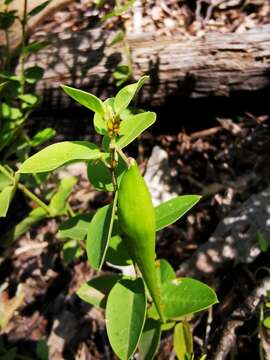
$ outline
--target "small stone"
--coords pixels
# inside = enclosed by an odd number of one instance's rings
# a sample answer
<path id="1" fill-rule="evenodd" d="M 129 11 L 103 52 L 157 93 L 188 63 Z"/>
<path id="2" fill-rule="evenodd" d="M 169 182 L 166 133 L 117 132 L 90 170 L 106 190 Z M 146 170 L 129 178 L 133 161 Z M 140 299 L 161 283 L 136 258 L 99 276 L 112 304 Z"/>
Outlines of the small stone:
<path id="1" fill-rule="evenodd" d="M 170 18 L 165 18 L 164 21 L 165 28 L 166 27 L 171 30 L 176 28 L 176 21 Z"/>

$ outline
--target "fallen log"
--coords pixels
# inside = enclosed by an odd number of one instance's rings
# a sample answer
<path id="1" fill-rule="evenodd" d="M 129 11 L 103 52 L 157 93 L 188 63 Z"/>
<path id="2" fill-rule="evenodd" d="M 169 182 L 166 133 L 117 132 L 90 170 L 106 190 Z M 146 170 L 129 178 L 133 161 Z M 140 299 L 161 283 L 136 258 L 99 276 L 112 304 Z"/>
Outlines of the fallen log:
<path id="1" fill-rule="evenodd" d="M 31 34 L 35 32 L 35 28 L 45 19 L 56 11 L 69 4 L 73 0 L 52 0 L 44 9 L 34 16 L 29 18 L 26 30 L 27 34 Z M 12 50 L 14 50 L 21 44 L 22 38 L 22 31 L 20 22 L 17 18 L 9 30 L 9 43 Z M 22 19 L 24 10 L 24 0 L 13 0 L 8 6 L 8 10 L 17 10 L 16 16 Z M 44 0 L 27 0 L 27 11 L 28 13 L 36 7 L 44 3 Z M 5 44 L 5 35 L 4 31 L 0 30 L 0 45 Z"/>
<path id="2" fill-rule="evenodd" d="M 270 23 L 250 30 L 240 34 L 232 33 L 225 34 L 219 33 L 208 33 L 202 38 L 195 37 L 189 38 L 157 38 L 152 34 L 133 35 L 128 36 L 135 79 L 144 74 L 150 74 L 151 78 L 150 82 L 145 86 L 140 98 L 141 102 L 149 102 L 154 105 L 161 105 L 170 98 L 189 97 L 194 98 L 212 96 L 228 96 L 236 92 L 260 90 L 270 86 Z M 27 66 L 37 64 L 45 68 L 44 79 L 38 83 L 38 91 L 44 95 L 46 106 L 50 103 L 53 108 L 71 106 L 74 102 L 69 101 L 58 86 L 63 83 L 88 90 L 104 98 L 110 96 L 115 92 L 113 79 L 111 75 L 116 65 L 125 60 L 123 50 L 120 46 L 116 47 L 107 47 L 108 39 L 112 37 L 112 33 L 97 28 L 78 32 L 67 31 L 51 35 L 52 45 L 29 59 Z"/>

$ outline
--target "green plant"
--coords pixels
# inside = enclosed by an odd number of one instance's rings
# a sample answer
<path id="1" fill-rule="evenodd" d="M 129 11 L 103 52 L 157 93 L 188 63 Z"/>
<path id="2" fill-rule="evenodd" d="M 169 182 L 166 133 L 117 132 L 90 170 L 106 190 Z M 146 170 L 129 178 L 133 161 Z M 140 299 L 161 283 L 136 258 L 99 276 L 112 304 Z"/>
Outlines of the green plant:
<path id="1" fill-rule="evenodd" d="M 126 111 L 132 100 L 147 79 L 145 75 L 137 83 L 126 86 L 119 91 L 115 97 L 102 101 L 92 94 L 63 85 L 63 90 L 74 99 L 94 112 L 94 128 L 103 137 L 101 147 L 86 141 L 67 141 L 50 145 L 26 160 L 20 167 L 18 174 L 22 174 L 50 172 L 68 163 L 76 161 L 86 161 L 88 165 L 88 177 L 97 190 L 113 192 L 112 202 L 100 208 L 93 214 L 76 214 L 60 226 L 59 233 L 60 237 L 71 239 L 74 243 L 68 247 L 71 262 L 81 244 L 86 248 L 88 259 L 93 269 L 100 270 L 104 263 L 117 267 L 133 266 L 135 276 L 127 276 L 119 274 L 101 275 L 82 285 L 77 293 L 80 298 L 89 303 L 105 310 L 107 333 L 113 350 L 120 359 L 130 359 L 137 349 L 142 359 L 152 359 L 158 347 L 161 333 L 175 327 L 175 348 L 179 359 L 192 358 L 192 347 L 191 332 L 186 320 L 194 313 L 204 310 L 218 302 L 215 292 L 205 284 L 190 278 L 178 278 L 170 264 L 164 259 L 156 260 L 155 249 L 156 232 L 173 223 L 181 217 L 199 201 L 200 196 L 194 195 L 179 196 L 154 208 L 147 187 L 134 159 L 128 158 L 122 150 L 157 120 L 154 112 L 142 112 L 138 114 L 132 114 Z"/>
<path id="2" fill-rule="evenodd" d="M 28 57 L 32 54 L 37 52 L 49 44 L 45 41 L 33 42 L 30 43 L 27 38 L 27 30 L 28 20 L 40 12 L 48 5 L 50 1 L 45 1 L 31 10 L 27 12 L 27 0 L 24 0 L 23 13 L 20 17 L 17 10 L 10 10 L 9 7 L 13 0 L 4 0 L 0 7 L 0 30 L 5 34 L 5 43 L 0 50 L 1 55 L 0 66 L 0 104 L 0 217 L 5 217 L 9 208 L 11 202 L 17 189 L 21 190 L 25 195 L 39 207 L 30 212 L 28 216 L 6 234 L 1 239 L 1 245 L 7 245 L 24 233 L 34 223 L 47 216 L 54 216 L 56 211 L 51 209 L 51 205 L 46 205 L 44 201 L 40 200 L 30 189 L 35 186 L 40 185 L 46 180 L 46 176 L 26 176 L 22 177 L 15 173 L 18 162 L 21 162 L 28 158 L 31 151 L 35 149 L 54 136 L 56 131 L 51 128 L 46 128 L 40 131 L 30 138 L 25 130 L 25 125 L 29 117 L 33 111 L 40 102 L 40 97 L 34 91 L 34 87 L 38 81 L 42 78 L 43 70 L 41 67 L 37 66 L 26 67 L 25 63 Z M 19 24 L 21 39 L 21 43 L 17 49 L 13 49 L 10 40 L 10 34 L 15 21 Z M 18 66 L 16 70 L 16 63 Z"/>
<path id="3" fill-rule="evenodd" d="M 114 17 L 119 17 L 117 24 L 120 29 L 116 33 L 108 45 L 111 47 L 119 43 L 122 46 L 125 59 L 121 64 L 117 64 L 115 69 L 112 74 L 115 81 L 116 86 L 120 87 L 127 82 L 133 79 L 133 69 L 131 51 L 127 37 L 124 21 L 120 17 L 131 8 L 135 1 L 133 0 L 122 1 L 116 0 L 113 10 L 106 14 L 105 16 L 101 17 L 101 21 L 105 21 Z M 105 2 L 102 1 L 97 3 L 96 5 L 98 9 L 102 7 Z"/>
<path id="4" fill-rule="evenodd" d="M 33 87 L 43 77 L 43 69 L 38 66 L 25 67 L 26 58 L 49 44 L 44 41 L 29 43 L 27 39 L 27 28 L 28 20 L 37 14 L 47 6 L 50 1 L 46 1 L 40 5 L 27 12 L 27 0 L 24 0 L 23 16 L 19 16 L 16 10 L 9 10 L 9 6 L 12 0 L 4 0 L 3 4 L 0 10 L 0 29 L 5 35 L 5 45 L 1 50 L 0 77 L 0 81 L 5 82 L 4 90 L 0 94 L 0 154 L 2 161 L 7 162 L 26 159 L 31 149 L 38 146 L 55 135 L 55 130 L 48 128 L 37 133 L 31 140 L 25 132 L 24 127 L 26 122 L 32 112 L 40 102 L 40 97 L 33 91 Z M 15 52 L 11 47 L 10 38 L 11 27 L 16 20 L 20 23 L 21 33 L 21 44 Z M 17 61 L 19 65 L 16 73 L 14 68 Z"/>

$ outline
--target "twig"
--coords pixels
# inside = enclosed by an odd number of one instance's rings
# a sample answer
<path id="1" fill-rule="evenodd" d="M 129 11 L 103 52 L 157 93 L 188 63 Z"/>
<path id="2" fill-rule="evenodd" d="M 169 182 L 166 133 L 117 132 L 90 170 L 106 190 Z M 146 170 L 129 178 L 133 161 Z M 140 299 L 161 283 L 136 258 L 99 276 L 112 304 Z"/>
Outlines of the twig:
<path id="1" fill-rule="evenodd" d="M 21 21 L 22 29 L 22 46 L 20 62 L 21 74 L 20 73 L 21 90 L 21 94 L 24 94 L 25 88 L 25 54 L 26 36 L 27 16 L 28 0 L 24 0 L 24 4 L 23 17 Z"/>
<path id="2" fill-rule="evenodd" d="M 270 276 L 267 276 L 253 291 L 251 295 L 247 298 L 245 302 L 233 312 L 224 328 L 219 344 L 215 353 L 212 360 L 223 360 L 227 359 L 227 356 L 231 350 L 234 346 L 236 341 L 236 330 L 244 324 L 246 319 L 255 312 L 260 302 L 262 297 L 267 295 L 267 292 L 270 288 Z"/>
<path id="3" fill-rule="evenodd" d="M 217 133 L 222 130 L 222 127 L 220 126 L 216 126 L 218 127 L 214 127 L 207 129 L 195 132 L 189 135 L 192 140 L 195 139 L 205 137 L 216 134 Z"/>

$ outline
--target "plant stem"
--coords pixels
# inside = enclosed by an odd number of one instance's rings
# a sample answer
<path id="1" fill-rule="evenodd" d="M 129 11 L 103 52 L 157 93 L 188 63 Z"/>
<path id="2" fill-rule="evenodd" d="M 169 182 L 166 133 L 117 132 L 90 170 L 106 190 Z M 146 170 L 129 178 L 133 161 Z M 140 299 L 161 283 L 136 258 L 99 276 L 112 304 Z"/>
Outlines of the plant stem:
<path id="1" fill-rule="evenodd" d="M 49 214 L 51 214 L 51 212 L 49 206 L 47 205 L 41 200 L 33 193 L 24 186 L 23 184 L 19 183 L 18 184 L 18 188 L 28 197 L 38 205 L 42 208 Z"/>
<path id="2" fill-rule="evenodd" d="M 124 37 L 123 39 L 124 51 L 126 55 L 129 69 L 130 72 L 129 79 L 132 78 L 133 78 L 133 69 L 132 58 L 131 51 L 128 40 L 127 41 L 126 30 L 124 30 Z"/>
<path id="3" fill-rule="evenodd" d="M 5 62 L 5 70 L 8 71 L 10 70 L 10 47 L 9 34 L 9 30 L 7 30 L 9 29 L 5 30 L 5 34 L 6 48 L 5 53 L 6 51 Z"/>
<path id="4" fill-rule="evenodd" d="M 117 152 L 121 157 L 124 161 L 129 168 L 130 166 L 130 161 L 129 159 L 124 153 L 116 144 L 112 144 L 113 148 L 114 147 Z"/>
<path id="5" fill-rule="evenodd" d="M 116 158 L 115 160 L 116 151 L 117 150 L 113 149 L 111 155 L 111 167 L 112 181 L 115 193 L 116 191 L 117 193 L 118 188 L 117 179 L 115 171 L 116 165 Z"/>
<path id="6" fill-rule="evenodd" d="M 6 170 L 4 166 L 0 165 L 0 172 L 1 172 L 11 180 L 14 181 L 14 177 Z"/>
<path id="7" fill-rule="evenodd" d="M 25 88 L 25 76 L 24 72 L 25 62 L 25 54 L 26 34 L 27 16 L 28 0 L 24 0 L 24 6 L 23 17 L 21 21 L 22 29 L 22 45 L 21 50 L 20 67 L 21 75 L 20 73 L 21 90 L 21 94 L 24 94 Z"/>
<path id="8" fill-rule="evenodd" d="M 70 216 L 73 217 L 75 216 L 75 214 L 69 203 L 67 203 L 67 210 Z"/>

